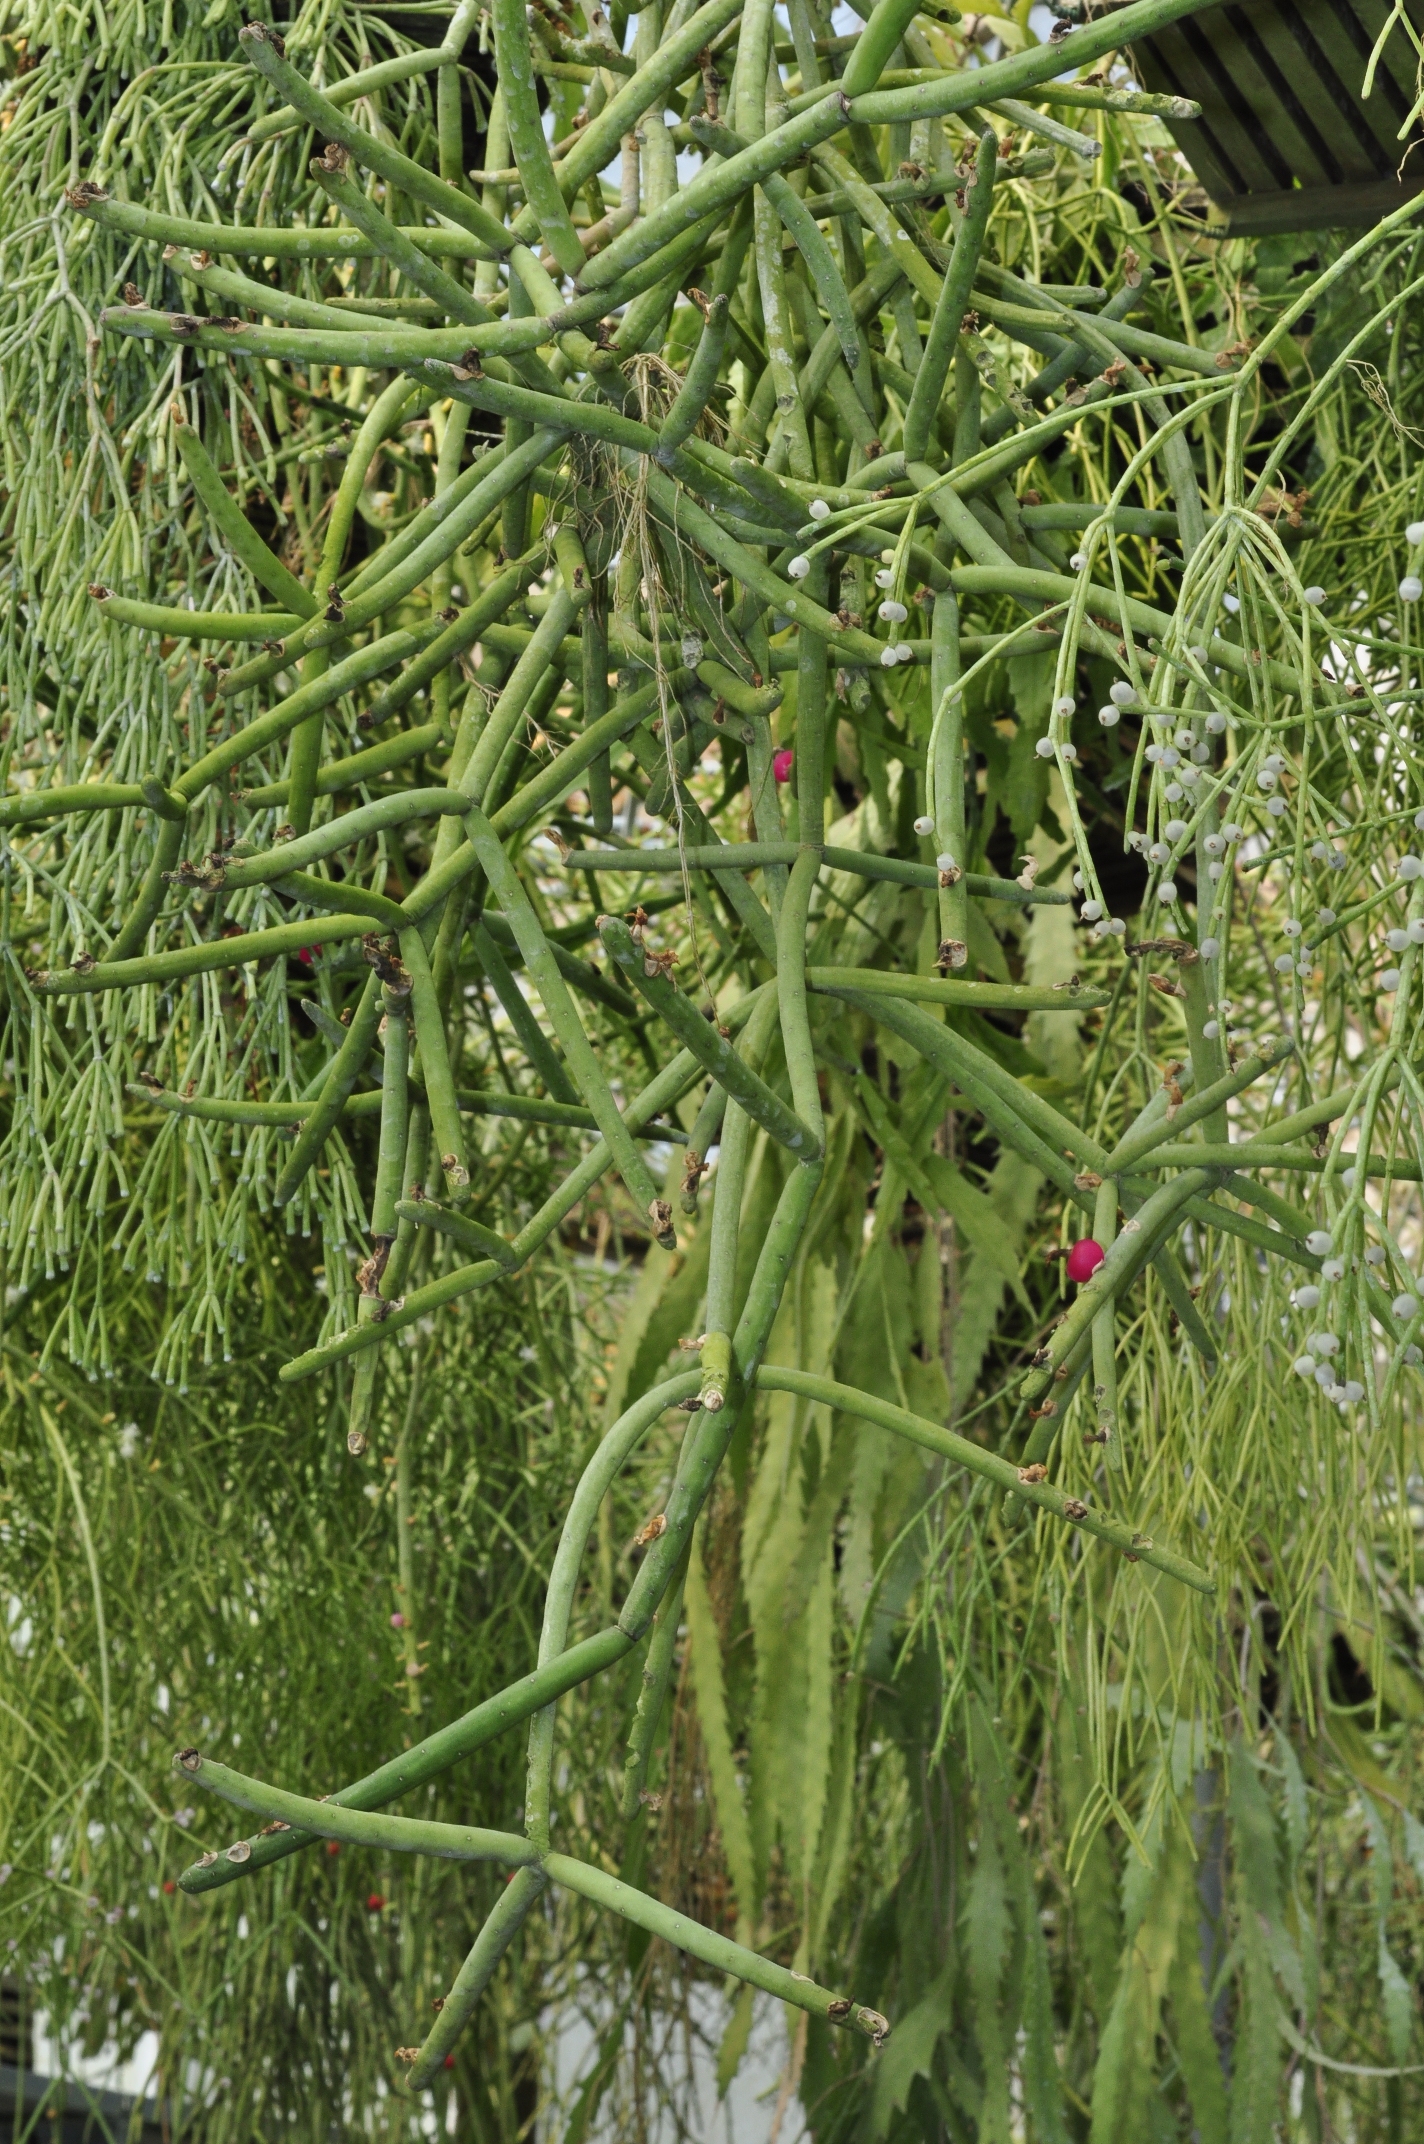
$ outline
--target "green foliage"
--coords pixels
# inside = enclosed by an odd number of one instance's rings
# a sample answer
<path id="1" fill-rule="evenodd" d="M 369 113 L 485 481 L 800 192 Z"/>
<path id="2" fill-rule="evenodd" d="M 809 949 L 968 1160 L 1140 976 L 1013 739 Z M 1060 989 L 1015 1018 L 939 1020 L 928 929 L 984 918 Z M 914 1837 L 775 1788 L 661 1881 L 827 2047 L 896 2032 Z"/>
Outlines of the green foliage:
<path id="1" fill-rule="evenodd" d="M 387 2063 L 391 2016 L 416 2004 L 451 1952 L 467 1946 L 494 1894 L 491 1874 L 344 1849 L 289 1864 L 270 1885 L 197 1908 L 175 1885 L 194 1852 L 226 1843 L 206 1800 L 167 1783 L 171 1747 L 191 1741 L 284 1778 L 335 1782 L 353 1762 L 367 1768 L 461 1705 L 504 1656 L 535 1644 L 548 1551 L 589 1429 L 585 1382 L 600 1353 L 565 1285 L 512 1289 L 446 1334 L 425 1336 L 391 1367 L 390 1442 L 364 1483 L 344 1455 L 342 1409 L 273 1390 L 274 1365 L 299 1337 L 311 1276 L 303 1262 L 274 1256 L 272 1331 L 249 1327 L 237 1362 L 177 1394 L 142 1371 L 166 1309 L 150 1282 L 130 1282 L 111 1311 L 115 1351 L 135 1368 L 101 1386 L 37 1365 L 44 1302 L 10 1315 L 3 1354 L 6 1424 L 4 1730 L 8 1936 L 52 2028 L 92 2052 L 154 2029 L 175 2123 L 220 2139 L 276 2130 L 326 2137 L 333 2105 L 355 2105 Z M 498 2025 L 454 2082 L 471 2136 L 509 2137 L 538 2103 L 538 2051 L 516 2033 L 557 1954 L 542 1944 L 499 1990 Z M 518 1753 L 494 1743 L 471 1775 L 482 1806 L 511 1816 L 523 1792 Z M 462 1815 L 467 1789 L 450 1786 L 428 1798 L 428 1814 Z M 596 1708 L 581 1730 L 596 1741 L 604 1731 Z"/>
<path id="2" fill-rule="evenodd" d="M 430 2110 L 396 2089 L 395 2046 L 433 2032 L 414 2074 L 461 2136 L 705 2134 L 686 2045 L 731 2089 L 772 1999 L 788 2018 L 782 2092 L 821 2144 L 1401 2139 L 1418 2123 L 1418 1311 L 1392 1308 L 1420 1263 L 1419 884 L 1396 875 L 1423 805 L 1414 612 L 1419 242 L 1406 218 L 1368 240 L 1221 241 L 1170 204 L 1179 169 L 1153 112 L 1072 111 L 1106 148 L 1098 166 L 1004 138 L 983 259 L 958 192 L 991 90 L 1020 96 L 1109 48 L 1046 53 L 1003 15 L 1009 76 L 936 18 L 878 17 L 872 82 L 894 46 L 933 86 L 874 89 L 838 148 L 770 102 L 762 187 L 704 140 L 711 77 L 691 45 L 642 113 L 636 225 L 592 164 L 561 212 L 521 54 L 530 38 L 560 139 L 587 137 L 630 76 L 597 64 L 603 18 L 457 14 L 442 61 L 283 129 L 273 112 L 415 47 L 400 11 L 313 4 L 264 40 L 223 7 L 149 15 L 36 5 L 0 18 L 0 428 L 3 480 L 4 1415 L 0 1680 L 1 1956 L 71 2046 L 156 2033 L 175 2135 L 414 2135 Z M 329 1794 L 521 1682 L 538 1663 L 526 1770 L 505 1732 L 408 1793 L 382 1844 L 283 1847 L 272 1823 L 229 1862 L 225 1819 L 201 1791 L 221 1764 L 302 1796 Z M 500 1871 L 409 1852 L 411 1821 L 525 1829 L 549 1873 L 444 2065 L 460 1960 L 511 1916 Z M 606 216 L 606 323 L 544 319 L 559 295 L 531 249 L 499 269 L 489 235 L 569 244 Z M 1088 1355 L 1052 1254 L 1098 1224 L 1100 1176 L 1119 1183 Z M 1134 1214 L 1227 1136 L 1269 1149 L 1203 1184 L 1129 1272 Z M 709 27 L 743 132 L 778 23 L 753 5 Z M 841 67 L 822 8 L 793 0 L 783 78 Z M 626 42 L 646 85 L 688 22 L 686 7 L 643 10 Z M 401 579 L 400 537 L 446 525 L 453 496 L 477 500 L 458 547 Z M 176 218 L 270 230 L 273 251 L 190 252 Z M 922 464 L 901 449 L 916 374 L 945 379 Z M 1087 322 L 1073 363 L 1038 395 L 1054 429 L 1021 443 L 1035 371 Z M 737 1052 L 737 1104 L 710 1025 L 665 1019 L 668 975 Z M 351 214 L 367 237 L 314 259 L 281 248 Z M 560 2104 L 556 2049 L 581 2017 L 591 2050 Z M 715 387 L 674 455 L 667 413 L 696 380 Z M 956 256 L 973 283 L 977 326 L 937 305 Z M 1328 1331 L 1342 1395 L 1291 1368 Z M 718 840 L 768 845 L 743 873 L 704 868 Z M 1067 895 L 1155 940 L 1135 959 Z M 918 1443 L 853 1408 L 867 1396 L 920 1420 Z M 1153 1121 L 1170 1142 L 1114 1166 L 1117 1141 Z M 977 490 L 963 472 L 996 440 L 1014 451 Z M 599 1673 L 555 1680 L 578 1644 L 603 1645 Z M 1194 1119 L 1193 1096 L 1240 1069 L 1238 1093 Z M 312 154 L 354 124 L 353 166 Z M 652 1138 L 623 1124 L 652 1079 Z M 808 1382 L 757 1391 L 761 1361 Z M 693 185 L 712 220 L 677 230 Z"/>

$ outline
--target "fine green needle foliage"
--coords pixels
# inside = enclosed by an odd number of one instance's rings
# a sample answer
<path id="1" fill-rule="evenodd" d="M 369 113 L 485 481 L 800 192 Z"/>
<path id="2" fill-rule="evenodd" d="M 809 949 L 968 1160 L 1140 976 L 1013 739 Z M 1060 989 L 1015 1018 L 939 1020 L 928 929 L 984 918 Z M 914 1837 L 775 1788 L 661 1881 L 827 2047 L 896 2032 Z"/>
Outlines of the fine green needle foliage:
<path id="1" fill-rule="evenodd" d="M 1422 2117 L 1420 1372 L 1424 1365 L 1424 765 L 1417 742 L 1424 556 L 1423 250 L 1414 203 L 1364 234 L 1222 239 L 1162 125 L 1195 109 L 1132 88 L 1130 46 L 1208 0 L 1070 10 L 1041 42 L 1027 5 L 982 15 L 884 0 L 851 32 L 822 0 L 411 8 L 312 0 L 289 20 L 0 1 L 0 988 L 3 992 L 0 1967 L 66 2060 L 156 2034 L 155 2088 L 174 2137 L 704 2137 L 771 2060 L 765 2130 L 843 2144 L 1406 2139 Z"/>

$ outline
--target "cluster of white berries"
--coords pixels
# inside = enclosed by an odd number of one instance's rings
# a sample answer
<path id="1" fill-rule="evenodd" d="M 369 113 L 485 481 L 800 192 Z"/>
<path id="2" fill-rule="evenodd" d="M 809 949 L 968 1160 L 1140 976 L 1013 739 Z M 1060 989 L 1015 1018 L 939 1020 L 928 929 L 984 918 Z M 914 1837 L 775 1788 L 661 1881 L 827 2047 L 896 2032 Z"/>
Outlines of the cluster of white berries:
<path id="1" fill-rule="evenodd" d="M 1387 930 L 1385 941 L 1390 953 L 1401 954 L 1410 946 L 1424 945 L 1424 920 L 1416 919 L 1404 927 Z M 1398 860 L 1395 873 L 1402 882 L 1411 883 L 1424 874 L 1424 862 L 1418 856 L 1407 853 Z M 1402 970 L 1390 964 L 1378 976 L 1378 988 L 1386 994 L 1398 991 L 1402 979 Z M 1424 811 L 1416 815 L 1416 827 L 1424 826 Z"/>
<path id="2" fill-rule="evenodd" d="M 1305 1351 L 1295 1361 L 1293 1366 L 1297 1374 L 1318 1384 L 1324 1395 L 1343 1410 L 1364 1398 L 1364 1387 L 1356 1380 L 1340 1381 L 1334 1361 L 1342 1345 L 1336 1335 L 1326 1332 L 1309 1335 L 1305 1343 Z M 1332 1239 L 1328 1231 L 1315 1230 L 1306 1237 L 1306 1249 L 1322 1259 L 1321 1280 L 1328 1284 L 1343 1278 L 1344 1260 L 1331 1256 Z M 1313 1283 L 1296 1288 L 1291 1297 L 1293 1308 L 1308 1314 L 1318 1309 L 1322 1299 L 1322 1289 Z"/>
<path id="3" fill-rule="evenodd" d="M 1093 926 L 1093 935 L 1100 940 L 1110 937 L 1123 937 L 1126 933 L 1125 921 L 1106 915 L 1102 902 L 1091 897 L 1082 901 L 1080 912 L 1081 919 Z M 1082 871 L 1074 871 L 1072 883 L 1075 891 L 1081 895 L 1084 891 L 1085 884 Z"/>
<path id="4" fill-rule="evenodd" d="M 1233 1001 L 1223 998 L 1213 1009 L 1213 1016 L 1203 1024 L 1203 1033 L 1208 1039 L 1215 1040 L 1220 1036 L 1222 1020 L 1229 1021 L 1236 1008 Z M 1199 951 L 1204 959 L 1214 959 L 1220 948 L 1217 939 L 1202 940 Z M 1228 1039 L 1233 1042 L 1244 1042 L 1249 1039 L 1245 1030 L 1228 1028 Z"/>
<path id="5" fill-rule="evenodd" d="M 1304 977 L 1309 977 L 1313 971 L 1313 960 L 1301 956 L 1310 948 L 1296 946 L 1294 950 L 1287 950 L 1275 957 L 1273 967 L 1278 974 L 1285 976 L 1295 972 Z M 1285 919 L 1281 927 L 1286 940 L 1293 942 L 1302 939 L 1303 925 L 1296 917 Z M 1328 912 L 1333 922 L 1333 912 Z"/>
<path id="6" fill-rule="evenodd" d="M 1277 819 L 1284 817 L 1289 808 L 1287 800 L 1276 793 L 1281 776 L 1287 765 L 1284 755 L 1272 753 L 1265 756 L 1257 769 L 1256 778 L 1257 787 L 1263 794 L 1264 808 L 1268 815 Z"/>
<path id="7" fill-rule="evenodd" d="M 930 837 L 936 832 L 934 818 L 928 815 L 920 815 L 913 823 L 915 834 L 921 837 Z M 942 872 L 952 872 L 958 868 L 955 858 L 951 852 L 945 850 L 936 855 L 935 862 L 936 868 Z"/>
<path id="8" fill-rule="evenodd" d="M 1107 729 L 1116 726 L 1120 720 L 1122 709 L 1134 705 L 1138 696 L 1134 687 L 1125 680 L 1118 680 L 1109 689 L 1109 702 L 1098 710 L 1098 721 Z"/>
<path id="9" fill-rule="evenodd" d="M 1305 1341 L 1305 1351 L 1292 1364 L 1298 1375 L 1318 1382 L 1326 1398 L 1344 1408 L 1357 1404 L 1364 1396 L 1364 1387 L 1356 1380 L 1339 1381 L 1333 1360 L 1341 1348 L 1338 1338 L 1330 1333 L 1311 1334 Z M 1345 1275 L 1345 1259 L 1334 1254 L 1330 1232 L 1316 1229 L 1306 1237 L 1306 1248 L 1321 1259 L 1320 1278 L 1326 1286 L 1339 1282 Z M 1407 1325 L 1421 1312 L 1420 1296 L 1410 1284 L 1390 1302 L 1392 1317 Z M 1296 1288 L 1290 1299 L 1295 1310 L 1308 1314 L 1316 1311 L 1322 1300 L 1322 1288 L 1312 1283 Z M 1383 1246 L 1371 1244 L 1364 1253 L 1366 1265 L 1377 1268 L 1385 1264 L 1388 1256 Z M 1413 1367 L 1424 1361 L 1424 1351 L 1411 1342 L 1404 1350 L 1404 1360 Z M 1354 1170 L 1345 1171 L 1347 1183 L 1354 1178 Z"/>
<path id="10" fill-rule="evenodd" d="M 1305 1344 L 1307 1351 L 1296 1359 L 1293 1366 L 1299 1376 L 1314 1380 L 1321 1388 L 1325 1397 L 1339 1406 L 1342 1411 L 1360 1402 L 1365 1397 L 1365 1387 L 1356 1379 L 1340 1381 L 1333 1359 L 1339 1350 L 1340 1342 L 1334 1334 L 1310 1335 Z"/>
<path id="11" fill-rule="evenodd" d="M 914 649 L 907 641 L 887 643 L 880 656 L 881 665 L 887 668 L 914 660 Z M 887 597 L 879 606 L 879 615 L 882 620 L 893 625 L 902 624 L 909 615 L 905 605 L 897 599 Z M 889 590 L 895 584 L 894 568 L 883 567 L 874 574 L 875 585 L 883 590 Z"/>
<path id="12" fill-rule="evenodd" d="M 1390 1306 L 1392 1314 L 1396 1319 L 1406 1323 L 1413 1320 L 1422 1305 L 1413 1283 L 1393 1299 Z M 1380 1267 L 1386 1263 L 1387 1253 L 1382 1245 L 1370 1245 L 1364 1253 L 1366 1265 Z M 1409 1366 L 1417 1366 L 1424 1361 L 1424 1349 L 1412 1342 L 1403 1349 L 1403 1359 Z M 1345 1173 L 1353 1179 L 1354 1170 Z"/>
<path id="13" fill-rule="evenodd" d="M 1064 762 L 1073 763 L 1078 757 L 1077 748 L 1069 738 L 1057 743 L 1049 735 L 1036 740 L 1035 751 L 1039 759 L 1048 760 L 1054 758 L 1056 753 Z M 1052 716 L 1059 721 L 1069 721 L 1075 712 L 1076 704 L 1071 696 L 1061 695 L 1053 703 Z"/>

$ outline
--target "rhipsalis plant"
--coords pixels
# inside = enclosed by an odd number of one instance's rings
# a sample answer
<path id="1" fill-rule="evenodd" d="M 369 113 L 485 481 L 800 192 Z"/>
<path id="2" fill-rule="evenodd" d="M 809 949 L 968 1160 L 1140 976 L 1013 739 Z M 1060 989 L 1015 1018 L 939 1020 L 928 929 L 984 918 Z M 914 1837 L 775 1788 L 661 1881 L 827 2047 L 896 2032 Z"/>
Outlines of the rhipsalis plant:
<path id="1" fill-rule="evenodd" d="M 0 1187 L 9 1286 L 56 1304 L 35 1375 L 118 1370 L 104 1303 L 131 1271 L 170 1287 L 152 1371 L 181 1396 L 242 1349 L 254 1251 L 317 1229 L 326 1302 L 282 1363 L 363 1485 L 417 1433 L 411 1345 L 457 1348 L 482 1295 L 601 1267 L 612 1243 L 642 1266 L 593 1443 L 547 1555 L 542 1627 L 501 1684 L 462 1681 L 360 1778 L 236 1768 L 194 1721 L 177 1773 L 254 1821 L 184 1869 L 183 1892 L 250 1891 L 333 1846 L 500 1870 L 474 1942 L 390 2019 L 390 2074 L 415 2095 L 439 2085 L 521 1931 L 562 1893 L 791 2008 L 790 2080 L 817 2134 L 1136 2137 L 1150 2109 L 1225 2139 L 1221 1988 L 1235 1985 L 1232 2137 L 1270 2135 L 1284 2060 L 1329 2063 L 1298 1883 L 1305 1788 L 1289 1735 L 1322 1736 L 1330 1633 L 1361 1618 L 1381 1689 L 1390 1613 L 1410 1624 L 1418 1410 L 1424 778 L 1416 726 L 1424 487 L 1405 416 L 1424 268 L 1414 205 L 1247 297 L 1164 204 L 1163 106 L 1112 63 L 1211 0 L 1134 0 L 1038 45 L 1008 22 L 995 58 L 951 10 L 885 0 L 849 35 L 808 1 L 678 0 L 637 13 L 460 0 L 439 43 L 379 59 L 316 19 L 219 27 L 219 57 L 191 71 L 203 159 L 156 172 L 126 89 L 82 159 L 56 134 L 42 217 L 7 237 L 8 621 L 1 903 L 10 1097 Z M 935 1664 L 899 1750 L 978 1784 L 978 1842 L 945 1936 L 851 1944 L 833 1919 L 855 1876 L 870 1717 Z M 1009 1730 L 1037 1689 L 1066 1882 L 1099 1883 L 1107 1819 L 1130 1839 L 1128 1888 L 1090 1933 L 1092 2059 L 1078 1996 L 1055 2030 L 1052 1962 L 1012 1806 L 1041 1759 Z M 732 1905 L 717 1927 L 647 1888 L 646 1828 L 688 1675 Z M 430 1815 L 432 1782 L 521 1727 L 529 1737 L 522 1808 Z M 624 1710 L 598 1804 L 559 1723 L 599 1683 Z M 1240 1937 L 1202 1965 L 1193 1867 L 1221 1870 L 1228 1811 Z M 1381 1891 L 1376 1925 L 1394 2098 L 1412 2043 Z M 653 1495 L 615 1589 L 607 1503 L 638 1467 Z M 56 414 L 43 349 L 82 320 L 82 383 Z M 1268 1729 L 1293 1800 L 1280 1867 L 1257 1746 Z M 55 117 L 20 72 L 2 159 Z M 1092 175 L 1103 147 L 1140 182 L 1145 232 Z M 741 1616 L 756 1651 L 749 1697 L 726 1641 Z M 743 1787 L 733 1716 L 773 1781 Z M 724 2081 L 746 2046 L 750 1995 L 722 2043 Z M 1153 2081 L 1165 1988 L 1177 2065 Z M 1357 1772 L 1385 1845 L 1390 1793 Z M 971 2052 L 936 2056 L 968 2016 Z"/>

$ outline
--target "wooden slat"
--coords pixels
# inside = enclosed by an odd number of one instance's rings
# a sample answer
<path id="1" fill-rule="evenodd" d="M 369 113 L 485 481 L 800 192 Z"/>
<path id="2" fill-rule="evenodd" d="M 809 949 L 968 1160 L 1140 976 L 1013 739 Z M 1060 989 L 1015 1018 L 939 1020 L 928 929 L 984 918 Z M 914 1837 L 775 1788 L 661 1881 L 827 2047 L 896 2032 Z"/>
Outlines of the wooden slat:
<path id="1" fill-rule="evenodd" d="M 1395 27 L 1385 45 L 1377 69 L 1373 96 L 1384 95 L 1395 111 L 1394 126 L 1397 130 L 1414 103 L 1417 92 L 1414 86 L 1415 62 L 1412 46 L 1400 27 Z M 1342 18 L 1349 18 L 1363 34 L 1363 53 L 1355 79 L 1356 92 L 1362 87 L 1368 59 L 1392 10 L 1393 0 L 1330 0 L 1330 5 L 1322 10 L 1318 0 L 1307 0 L 1313 17 L 1322 11 L 1327 19 L 1338 10 Z M 1418 0 L 1411 0 L 1406 10 L 1416 31 L 1424 31 L 1424 9 Z"/>
<path id="2" fill-rule="evenodd" d="M 1366 228 L 1424 190 L 1424 177 L 1402 186 L 1391 181 L 1357 186 L 1299 189 L 1273 194 L 1260 193 L 1240 197 L 1229 207 L 1228 235 L 1262 236 L 1295 231 Z"/>
<path id="3" fill-rule="evenodd" d="M 1252 29 L 1259 45 L 1258 62 L 1274 70 L 1276 90 L 1302 132 L 1308 129 L 1317 160 L 1324 166 L 1331 184 L 1348 185 L 1390 179 L 1395 167 L 1374 136 L 1357 96 L 1338 77 L 1312 32 L 1310 12 L 1285 0 L 1275 0 L 1250 9 Z M 1297 174 L 1305 184 L 1306 173 Z"/>
<path id="4" fill-rule="evenodd" d="M 1288 189 L 1296 175 L 1290 160 L 1276 140 L 1272 130 L 1243 91 L 1239 77 L 1239 51 L 1227 52 L 1214 23 L 1204 25 L 1186 17 L 1178 26 L 1183 43 L 1191 53 L 1203 89 L 1198 98 L 1237 168 L 1247 180 L 1249 191 Z"/>
<path id="5" fill-rule="evenodd" d="M 1133 72 L 1145 87 L 1156 93 L 1185 97 L 1204 106 L 1201 120 L 1171 123 L 1171 133 L 1213 201 L 1225 202 L 1249 192 L 1249 181 L 1232 159 L 1232 145 L 1222 141 L 1219 131 L 1220 115 L 1215 108 L 1214 86 L 1202 79 L 1193 57 L 1174 27 L 1133 51 Z M 1212 101 L 1210 118 L 1203 98 Z"/>
<path id="6" fill-rule="evenodd" d="M 1417 179 L 1411 165 L 1402 184 L 1394 177 L 1407 145 L 1395 138 L 1414 101 L 1413 48 L 1397 24 L 1377 63 L 1374 91 L 1366 103 L 1360 93 L 1371 52 L 1394 0 L 1222 0 L 1142 42 L 1131 55 L 1135 73 L 1147 88 L 1191 98 L 1203 108 L 1199 121 L 1171 122 L 1171 132 L 1215 205 L 1227 213 L 1233 231 L 1262 232 L 1366 225 L 1411 198 L 1424 180 L 1424 156 Z M 1424 0 L 1407 0 L 1410 19 L 1424 32 Z"/>
<path id="7" fill-rule="evenodd" d="M 1241 124 L 1264 132 L 1294 178 L 1307 185 L 1335 185 L 1343 182 L 1344 174 L 1331 144 L 1325 140 L 1304 111 L 1293 85 L 1287 80 L 1262 38 L 1254 18 L 1261 10 L 1253 8 L 1250 14 L 1238 4 L 1223 7 L 1208 25 L 1202 26 L 1205 34 L 1217 33 L 1217 57 L 1250 115 Z"/>
<path id="8" fill-rule="evenodd" d="M 1401 95 L 1393 76 L 1381 67 L 1372 97 L 1364 102 L 1359 94 L 1372 45 L 1358 17 L 1345 0 L 1339 0 L 1336 6 L 1288 11 L 1292 33 L 1302 43 L 1314 46 L 1318 55 L 1313 61 L 1318 72 L 1330 71 L 1341 108 L 1353 115 L 1350 122 L 1361 138 L 1374 143 L 1373 155 L 1381 162 L 1375 176 L 1385 180 L 1395 171 L 1403 146 L 1395 137 L 1412 103 Z"/>

